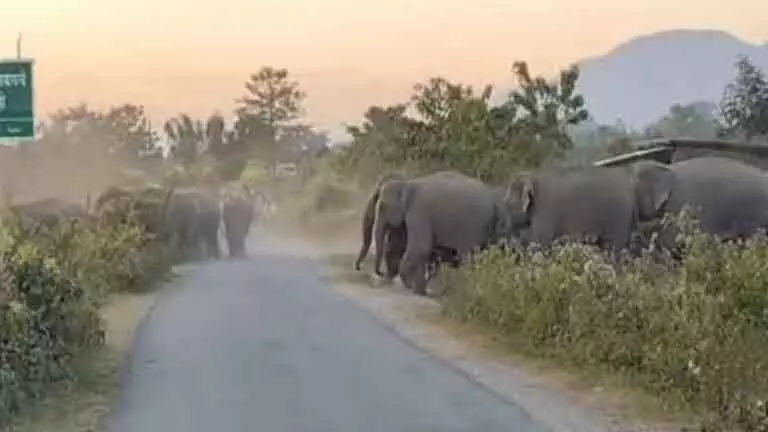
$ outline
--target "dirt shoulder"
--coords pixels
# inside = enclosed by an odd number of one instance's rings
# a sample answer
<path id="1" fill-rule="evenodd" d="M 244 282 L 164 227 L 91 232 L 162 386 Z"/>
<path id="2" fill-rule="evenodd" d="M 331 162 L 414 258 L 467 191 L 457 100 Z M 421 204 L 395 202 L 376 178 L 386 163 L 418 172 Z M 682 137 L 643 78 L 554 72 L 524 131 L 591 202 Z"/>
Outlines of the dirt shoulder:
<path id="1" fill-rule="evenodd" d="M 111 406 L 113 397 L 118 389 L 123 362 L 131 348 L 134 331 L 142 318 L 154 304 L 160 292 L 143 294 L 115 294 L 102 311 L 106 326 L 106 343 L 103 349 L 89 357 L 81 359 L 76 366 L 78 378 L 74 383 L 53 389 L 49 395 L 32 409 L 22 413 L 2 432 L 90 432 L 104 430 L 103 422 Z"/>
<path id="2" fill-rule="evenodd" d="M 335 236 L 333 240 L 302 236 L 302 239 L 286 238 L 285 242 L 295 251 L 303 250 L 322 264 L 328 278 L 336 290 L 369 311 L 383 323 L 411 343 L 429 352 L 459 371 L 494 392 L 523 407 L 534 417 L 556 431 L 680 431 L 682 426 L 680 419 L 664 412 L 658 402 L 652 396 L 631 390 L 612 377 L 565 368 L 551 361 L 526 357 L 504 347 L 486 332 L 453 322 L 442 316 L 440 306 L 434 299 L 413 296 L 398 283 L 385 285 L 373 280 L 368 274 L 354 272 L 351 267 L 358 245 L 353 236 Z"/>

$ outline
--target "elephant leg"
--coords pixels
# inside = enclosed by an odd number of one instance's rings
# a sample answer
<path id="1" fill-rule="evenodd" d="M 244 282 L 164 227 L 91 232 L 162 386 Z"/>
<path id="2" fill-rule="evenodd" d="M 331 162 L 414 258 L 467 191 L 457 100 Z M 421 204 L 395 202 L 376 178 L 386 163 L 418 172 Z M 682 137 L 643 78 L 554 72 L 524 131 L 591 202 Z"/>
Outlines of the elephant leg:
<path id="1" fill-rule="evenodd" d="M 390 228 L 387 240 L 387 248 L 385 256 L 385 261 L 387 269 L 387 278 L 391 280 L 392 279 L 399 274 L 399 270 L 400 262 L 405 252 L 407 244 L 407 237 L 404 223 L 402 226 Z"/>
<path id="2" fill-rule="evenodd" d="M 232 231 L 231 225 L 226 228 L 226 234 L 227 244 L 229 252 L 229 256 L 233 258 L 237 256 L 238 252 L 237 238 Z"/>
<path id="3" fill-rule="evenodd" d="M 238 258 L 246 256 L 245 245 L 245 235 L 240 232 L 235 232 L 234 230 L 230 230 L 227 235 L 230 253 L 230 257 Z"/>
<path id="4" fill-rule="evenodd" d="M 239 249 L 239 255 L 242 259 L 243 258 L 247 256 L 246 243 L 246 236 L 244 235 L 238 239 Z"/>
<path id="5" fill-rule="evenodd" d="M 432 259 L 430 259 L 430 260 L 426 266 L 425 276 L 425 280 L 428 281 L 432 280 L 437 274 L 438 270 L 439 272 L 440 263 L 439 261 Z"/>
<path id="6" fill-rule="evenodd" d="M 217 231 L 212 230 L 207 233 L 206 238 L 206 252 L 208 257 L 215 259 L 219 259 L 221 255 L 218 239 L 218 235 Z"/>
<path id="7" fill-rule="evenodd" d="M 169 234 L 169 249 L 171 257 L 172 262 L 178 263 L 180 259 L 180 254 L 181 246 L 180 237 L 176 231 L 174 231 Z"/>
<path id="8" fill-rule="evenodd" d="M 247 256 L 246 243 L 246 235 L 242 235 L 238 240 L 239 246 L 239 255 L 242 259 L 243 258 Z"/>
<path id="9" fill-rule="evenodd" d="M 431 228 L 428 222 L 422 218 L 414 216 L 406 221 L 408 227 L 408 236 L 406 249 L 400 264 L 400 274 L 404 285 L 418 295 L 426 295 L 426 267 L 430 260 L 430 256 L 432 251 L 432 233 Z"/>

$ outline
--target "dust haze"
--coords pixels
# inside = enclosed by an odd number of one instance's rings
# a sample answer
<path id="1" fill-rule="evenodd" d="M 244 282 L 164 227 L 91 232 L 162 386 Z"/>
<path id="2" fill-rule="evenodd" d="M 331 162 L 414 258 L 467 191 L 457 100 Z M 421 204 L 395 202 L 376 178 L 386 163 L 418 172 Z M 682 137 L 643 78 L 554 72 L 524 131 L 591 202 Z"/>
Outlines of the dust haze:
<path id="1" fill-rule="evenodd" d="M 51 137 L 31 142 L 24 142 L 14 145 L 0 147 L 0 185 L 5 205 L 17 205 L 47 198 L 58 198 L 86 205 L 90 196 L 91 200 L 103 190 L 112 185 L 120 185 L 130 182 L 130 172 L 125 169 L 126 163 L 115 156 L 104 152 L 96 151 L 99 141 L 107 138 L 96 135 L 75 144 L 68 140 Z"/>

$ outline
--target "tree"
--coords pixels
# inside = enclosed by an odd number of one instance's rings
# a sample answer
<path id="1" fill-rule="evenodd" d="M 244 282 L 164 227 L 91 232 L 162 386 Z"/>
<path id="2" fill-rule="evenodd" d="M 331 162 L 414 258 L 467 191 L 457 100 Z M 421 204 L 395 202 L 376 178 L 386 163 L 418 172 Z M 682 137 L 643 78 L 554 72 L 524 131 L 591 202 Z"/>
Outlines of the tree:
<path id="1" fill-rule="evenodd" d="M 290 160 L 297 162 L 302 160 L 315 158 L 328 151 L 328 136 L 324 133 L 315 131 L 310 125 L 299 124 L 291 126 L 285 127 L 282 132 L 279 139 L 279 147 L 284 153 L 280 155 L 282 160 Z"/>
<path id="2" fill-rule="evenodd" d="M 123 104 L 112 108 L 101 117 L 102 127 L 105 133 L 110 135 L 111 151 L 116 154 L 123 160 L 130 162 L 139 160 L 146 156 L 150 157 L 155 154 L 157 139 L 156 133 L 152 130 L 150 122 L 146 116 L 143 105 Z"/>
<path id="3" fill-rule="evenodd" d="M 153 157 L 156 152 L 157 136 L 153 130 L 142 106 L 127 103 L 112 107 L 105 112 L 96 111 L 84 104 L 59 109 L 50 117 L 50 123 L 42 127 L 42 142 L 56 141 L 58 147 L 76 146 L 82 150 L 98 153 L 106 153 L 126 164 L 135 165 L 146 157 Z"/>
<path id="4" fill-rule="evenodd" d="M 671 106 L 667 114 L 646 128 L 645 135 L 649 138 L 674 137 L 683 137 L 703 139 L 711 139 L 716 138 L 719 126 L 716 117 L 717 105 L 708 101 L 699 101 L 687 104 L 675 104 Z"/>
<path id="5" fill-rule="evenodd" d="M 250 139 L 248 144 L 254 147 L 254 152 L 257 156 L 273 163 L 281 152 L 277 147 L 279 136 L 283 129 L 291 125 L 304 114 L 303 104 L 306 94 L 301 90 L 298 82 L 291 79 L 287 69 L 264 66 L 256 73 L 251 75 L 245 85 L 248 94 L 237 101 L 241 104 L 236 111 L 239 121 L 244 126 L 248 123 L 249 135 L 258 135 L 258 140 Z"/>
<path id="6" fill-rule="evenodd" d="M 548 81 L 542 76 L 532 77 L 526 62 L 518 61 L 513 64 L 513 72 L 519 88 L 510 93 L 508 102 L 517 106 L 519 115 L 518 124 L 526 129 L 539 144 L 548 147 L 548 158 L 564 156 L 565 152 L 573 148 L 573 143 L 568 133 L 568 127 L 576 125 L 588 119 L 590 115 L 585 106 L 585 101 L 582 95 L 576 93 L 576 85 L 580 72 L 576 64 L 560 72 L 559 80 Z"/>
<path id="7" fill-rule="evenodd" d="M 720 105 L 721 116 L 723 121 L 723 126 L 720 134 L 743 137 L 749 139 L 759 136 L 768 134 L 768 82 L 764 72 L 752 63 L 748 57 L 740 56 L 735 64 L 737 74 L 734 80 L 726 86 Z"/>
<path id="8" fill-rule="evenodd" d="M 384 107 L 375 106 L 368 108 L 362 125 L 347 128 L 353 139 L 353 143 L 342 151 L 340 166 L 357 164 L 359 168 L 375 175 L 382 170 L 404 169 L 419 172 L 452 168 L 491 182 L 504 180 L 514 168 L 537 166 L 546 160 L 560 156 L 572 145 L 566 129 L 588 118 L 582 95 L 575 94 L 575 84 L 578 78 L 578 70 L 575 66 L 562 72 L 559 80 L 548 81 L 541 77 L 531 78 L 525 63 L 519 62 L 514 65 L 520 88 L 512 93 L 502 105 L 494 106 L 489 102 L 494 88 L 488 85 L 476 89 L 471 86 L 450 81 L 442 77 L 434 77 L 414 86 L 414 93 L 408 103 Z"/>
<path id="9" fill-rule="evenodd" d="M 215 158 L 221 158 L 226 152 L 225 141 L 227 133 L 226 126 L 226 122 L 224 118 L 220 113 L 216 112 L 207 119 L 205 123 L 205 129 L 206 151 L 211 154 Z"/>
<path id="10" fill-rule="evenodd" d="M 180 161 L 185 170 L 189 171 L 195 163 L 197 163 L 201 155 L 205 133 L 202 124 L 199 120 L 193 120 L 188 114 L 181 114 L 176 118 L 169 119 L 164 125 L 164 130 L 166 134 L 171 142 L 171 156 Z"/>
<path id="11" fill-rule="evenodd" d="M 251 75 L 245 86 L 248 94 L 239 100 L 245 112 L 259 116 L 276 132 L 279 127 L 289 124 L 304 115 L 303 103 L 306 96 L 299 86 L 298 82 L 290 79 L 288 69 L 265 66 L 256 73 Z"/>

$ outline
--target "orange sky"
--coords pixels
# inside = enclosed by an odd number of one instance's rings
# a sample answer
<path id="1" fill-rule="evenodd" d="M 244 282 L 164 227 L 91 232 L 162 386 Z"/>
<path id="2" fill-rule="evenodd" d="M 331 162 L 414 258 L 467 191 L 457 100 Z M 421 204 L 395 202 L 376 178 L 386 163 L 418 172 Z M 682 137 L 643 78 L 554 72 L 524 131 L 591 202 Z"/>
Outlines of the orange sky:
<path id="1" fill-rule="evenodd" d="M 438 74 L 467 82 L 504 82 L 514 59 L 528 60 L 536 72 L 551 72 L 569 62 L 603 52 L 635 35 L 673 28 L 708 28 L 725 30 L 754 43 L 768 40 L 768 2 L 764 0 L 540 0 L 536 1 L 496 0 L 223 0 L 219 1 L 187 0 L 5 0 L 0 17 L 0 56 L 14 56 L 16 31 L 24 31 L 24 55 L 36 58 L 37 114 L 43 116 L 58 106 L 86 101 L 98 106 L 124 101 L 143 102 L 156 120 L 183 111 L 202 116 L 216 109 L 229 113 L 235 98 L 241 96 L 245 77 L 265 63 L 289 68 L 307 92 L 308 119 L 327 129 L 338 129 L 341 122 L 356 122 L 369 104 L 404 100 L 414 82 Z"/>

